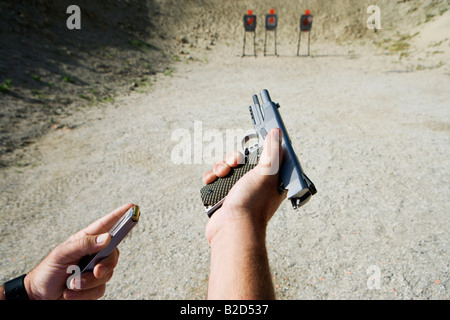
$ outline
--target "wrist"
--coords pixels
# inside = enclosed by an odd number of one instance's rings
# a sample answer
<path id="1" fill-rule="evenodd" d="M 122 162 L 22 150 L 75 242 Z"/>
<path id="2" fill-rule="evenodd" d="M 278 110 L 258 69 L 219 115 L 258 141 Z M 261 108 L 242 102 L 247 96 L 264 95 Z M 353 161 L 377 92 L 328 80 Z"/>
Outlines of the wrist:
<path id="1" fill-rule="evenodd" d="M 260 225 L 249 219 L 224 219 L 217 228 L 214 228 L 214 232 L 209 234 L 207 229 L 207 237 L 211 244 L 210 277 L 208 287 L 208 299 L 273 299 L 274 295 L 269 266 L 265 242 L 266 236 L 266 224 Z M 220 217 L 217 212 L 208 223 L 214 223 L 220 220 L 213 221 L 214 216 Z M 216 227 L 212 224 L 207 227 Z"/>
<path id="2" fill-rule="evenodd" d="M 219 210 L 226 212 L 224 215 L 231 219 L 238 220 L 245 220 L 255 225 L 255 226 L 265 228 L 268 222 L 277 209 L 273 210 L 267 206 L 262 205 L 258 203 L 252 203 L 250 206 L 246 203 L 237 204 L 232 201 L 225 201 L 222 206 Z"/>
<path id="3" fill-rule="evenodd" d="M 24 279 L 24 286 L 28 296 L 30 300 L 36 300 L 34 296 L 33 297 L 32 288 L 32 280 L 31 282 L 32 276 L 32 272 L 26 275 Z"/>
<path id="4" fill-rule="evenodd" d="M 29 297 L 24 285 L 24 280 L 26 276 L 25 274 L 5 282 L 2 288 L 2 293 L 0 294 L 0 298 L 6 300 L 29 300 Z"/>
<path id="5" fill-rule="evenodd" d="M 221 243 L 225 243 L 225 245 L 230 245 L 230 239 L 239 239 L 238 244 L 241 248 L 260 248 L 265 247 L 266 230 L 267 224 L 261 221 L 256 221 L 247 215 L 236 214 L 231 216 L 225 212 L 217 212 L 208 223 L 206 235 L 212 247 Z"/>

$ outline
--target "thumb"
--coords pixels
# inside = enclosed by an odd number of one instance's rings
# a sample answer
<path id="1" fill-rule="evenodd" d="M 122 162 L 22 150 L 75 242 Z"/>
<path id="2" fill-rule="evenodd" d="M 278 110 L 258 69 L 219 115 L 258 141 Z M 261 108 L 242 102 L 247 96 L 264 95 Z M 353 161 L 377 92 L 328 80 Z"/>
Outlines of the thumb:
<path id="1" fill-rule="evenodd" d="M 282 140 L 282 130 L 278 128 L 274 128 L 270 130 L 265 139 L 262 153 L 257 167 L 259 168 L 260 174 L 265 175 L 275 175 L 278 173 L 281 163 L 283 154 L 283 150 L 281 146 Z"/>
<path id="2" fill-rule="evenodd" d="M 78 237 L 74 239 L 70 239 L 56 248 L 54 258 L 58 260 L 59 263 L 72 263 L 79 260 L 84 256 L 94 253 L 98 252 L 104 248 L 110 243 L 111 237 L 109 233 L 105 233 L 98 235 L 83 235 Z"/>

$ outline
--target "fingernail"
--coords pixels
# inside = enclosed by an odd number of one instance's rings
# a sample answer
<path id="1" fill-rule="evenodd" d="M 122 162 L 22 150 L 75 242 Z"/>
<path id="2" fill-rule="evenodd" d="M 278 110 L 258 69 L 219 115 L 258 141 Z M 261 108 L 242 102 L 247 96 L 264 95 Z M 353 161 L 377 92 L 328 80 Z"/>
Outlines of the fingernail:
<path id="1" fill-rule="evenodd" d="M 273 132 L 273 135 L 275 139 L 279 142 L 281 141 L 281 129 L 277 128 L 275 128 Z"/>
<path id="2" fill-rule="evenodd" d="M 72 290 L 81 290 L 85 283 L 85 279 L 78 277 L 78 280 L 77 278 L 73 278 L 70 285 Z"/>
<path id="3" fill-rule="evenodd" d="M 100 266 L 97 267 L 98 269 L 96 278 L 101 278 L 103 277 L 105 272 L 103 271 L 105 271 L 104 268 L 103 268 Z"/>
<path id="4" fill-rule="evenodd" d="M 108 235 L 108 233 L 106 233 L 99 235 L 96 239 L 96 243 L 98 244 L 102 244 L 106 242 Z"/>
<path id="5" fill-rule="evenodd" d="M 222 162 L 218 163 L 216 163 L 213 171 L 220 174 L 224 169 L 225 171 L 226 165 L 226 164 Z"/>
<path id="6" fill-rule="evenodd" d="M 208 181 L 214 176 L 216 175 L 212 172 L 211 172 L 207 174 L 205 178 L 206 181 Z"/>

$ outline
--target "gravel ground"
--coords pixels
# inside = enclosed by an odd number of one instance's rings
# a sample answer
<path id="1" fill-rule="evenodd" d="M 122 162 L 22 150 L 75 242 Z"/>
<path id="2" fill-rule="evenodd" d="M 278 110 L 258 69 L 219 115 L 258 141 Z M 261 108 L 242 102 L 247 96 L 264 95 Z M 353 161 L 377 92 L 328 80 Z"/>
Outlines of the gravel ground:
<path id="1" fill-rule="evenodd" d="M 205 299 L 209 270 L 209 246 L 203 234 L 207 219 L 200 200 L 203 173 L 211 168 L 213 160 L 222 159 L 230 132 L 252 130 L 248 109 L 252 95 L 266 87 L 274 101 L 278 102 L 292 141 L 306 173 L 316 185 L 318 192 L 309 203 L 297 211 L 293 211 L 288 202 L 283 203 L 269 224 L 267 241 L 274 285 L 278 299 L 449 299 L 449 222 L 450 171 L 449 76 L 432 70 L 408 72 L 400 67 L 394 58 L 374 55 L 368 47 L 315 46 L 312 57 L 293 57 L 292 47 L 279 47 L 280 57 L 241 58 L 238 46 L 220 46 L 204 62 L 178 63 L 170 76 L 157 75 L 152 86 L 144 92 L 135 92 L 119 97 L 106 108 L 92 108 L 89 115 L 90 121 L 72 130 L 56 129 L 25 150 L 30 164 L 24 167 L 9 167 L 1 169 L 0 206 L 0 280 L 5 280 L 29 270 L 53 248 L 73 233 L 125 202 L 138 203 L 142 210 L 141 222 L 120 246 L 121 256 L 113 278 L 107 288 L 105 299 Z M 175 149 L 186 143 L 185 163 L 178 164 Z M 203 160 L 192 151 L 202 145 Z"/>

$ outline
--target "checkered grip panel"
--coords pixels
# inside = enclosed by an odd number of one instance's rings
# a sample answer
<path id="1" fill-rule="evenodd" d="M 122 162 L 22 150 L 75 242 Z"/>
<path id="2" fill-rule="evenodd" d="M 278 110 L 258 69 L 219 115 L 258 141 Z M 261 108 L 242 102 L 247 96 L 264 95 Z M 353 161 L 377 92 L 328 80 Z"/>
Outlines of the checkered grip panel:
<path id="1" fill-rule="evenodd" d="M 200 190 L 203 203 L 205 207 L 209 206 L 213 206 L 221 200 L 227 195 L 229 191 L 240 178 L 247 172 L 254 168 L 258 164 L 261 149 L 257 149 L 245 157 L 245 163 L 236 167 L 231 169 L 230 173 L 225 177 L 219 178 L 212 183 L 205 186 Z"/>

